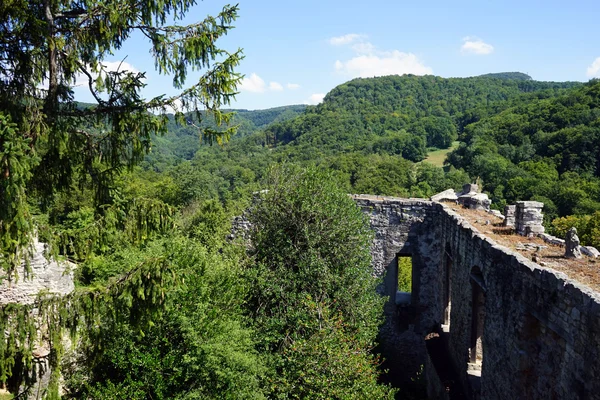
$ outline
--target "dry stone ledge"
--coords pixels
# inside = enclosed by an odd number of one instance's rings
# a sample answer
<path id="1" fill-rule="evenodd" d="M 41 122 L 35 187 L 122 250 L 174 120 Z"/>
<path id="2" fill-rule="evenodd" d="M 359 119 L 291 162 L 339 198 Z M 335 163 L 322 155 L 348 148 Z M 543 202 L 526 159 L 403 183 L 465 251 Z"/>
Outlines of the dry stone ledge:
<path id="1" fill-rule="evenodd" d="M 541 238 L 547 243 L 558 246 L 565 247 L 565 240 L 557 237 L 544 233 L 537 235 Z M 597 258 L 600 257 L 600 251 L 595 248 L 596 247 L 590 246 L 580 246 L 579 249 L 581 252 L 583 254 L 593 258 Z"/>
<path id="2" fill-rule="evenodd" d="M 438 202 L 447 201 L 453 201 L 457 202 L 465 207 L 472 209 L 478 209 L 488 211 L 490 210 L 491 201 L 486 193 L 480 193 L 478 185 L 474 184 L 465 184 L 461 193 L 457 193 L 452 189 L 448 189 L 435 195 L 430 197 L 430 200 Z"/>
<path id="3" fill-rule="evenodd" d="M 430 200 L 438 202 L 447 201 L 452 201 L 454 202 L 458 200 L 458 197 L 454 189 L 448 189 L 444 191 L 430 197 Z"/>
<path id="4" fill-rule="evenodd" d="M 489 213 L 500 219 L 504 220 L 505 218 L 504 214 L 497 210 L 489 210 L 488 213 Z"/>
<path id="5" fill-rule="evenodd" d="M 544 240 L 547 243 L 563 247 L 565 246 L 565 240 L 556 237 L 545 233 L 538 234 L 538 236 Z"/>
<path id="6" fill-rule="evenodd" d="M 487 194 L 481 193 L 480 194 L 478 185 L 474 184 L 464 184 L 462 194 L 458 194 L 458 202 L 465 207 L 472 209 L 484 210 L 486 211 L 490 210 L 491 200 L 489 199 Z"/>

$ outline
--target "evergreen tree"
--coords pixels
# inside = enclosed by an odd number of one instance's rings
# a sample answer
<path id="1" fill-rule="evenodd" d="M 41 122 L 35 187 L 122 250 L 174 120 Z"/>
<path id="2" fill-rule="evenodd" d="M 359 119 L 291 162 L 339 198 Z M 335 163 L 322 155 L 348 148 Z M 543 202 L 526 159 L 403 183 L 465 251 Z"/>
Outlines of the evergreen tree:
<path id="1" fill-rule="evenodd" d="M 7 0 L 0 3 L 0 115 L 2 134 L 0 152 L 3 156 L 1 204 L 6 206 L 0 226 L 2 264 L 11 274 L 22 257 L 32 228 L 24 202 L 25 195 L 35 194 L 39 203 L 45 206 L 57 191 L 71 188 L 74 183 L 91 186 L 97 206 L 114 202 L 111 184 L 123 168 L 131 167 L 141 160 L 151 147 L 151 135 L 165 133 L 168 110 L 174 109 L 179 122 L 185 122 L 183 110 L 195 111 L 198 119 L 213 117 L 217 126 L 230 120 L 231 114 L 220 112 L 220 106 L 227 104 L 235 93 L 240 76 L 233 71 L 242 56 L 240 50 L 230 53 L 217 47 L 217 40 L 228 33 L 237 15 L 237 6 L 226 6 L 218 15 L 190 25 L 166 25 L 169 20 L 180 21 L 197 1 L 193 0 L 140 1 L 62 0 Z M 121 67 L 111 71 L 102 62 L 135 33 L 146 36 L 158 73 L 173 75 L 173 86 L 180 91 L 178 95 L 145 99 L 140 92 L 144 86 L 145 72 L 133 72 Z M 75 101 L 73 91 L 74 83 L 83 78 L 96 104 L 81 105 Z M 206 128 L 202 132 L 209 140 L 227 138 L 234 127 L 220 130 Z M 185 88 L 185 83 L 189 70 L 204 70 L 197 83 Z"/>
<path id="2" fill-rule="evenodd" d="M 218 39 L 228 33 L 237 17 L 238 6 L 225 6 L 219 14 L 189 25 L 178 25 L 195 4 L 195 0 L 9 0 L 0 2 L 0 242 L 0 262 L 9 278 L 16 276 L 17 267 L 25 260 L 34 230 L 29 203 L 44 211 L 63 210 L 55 215 L 55 221 L 64 228 L 55 239 L 55 251 L 82 261 L 96 252 L 110 252 L 113 246 L 144 243 L 155 233 L 173 229 L 173 208 L 158 200 L 126 198 L 120 192 L 117 178 L 125 170 L 139 163 L 151 147 L 151 136 L 165 133 L 168 121 L 167 112 L 174 109 L 177 122 L 187 123 L 183 111 L 195 112 L 195 121 L 213 117 L 214 123 L 198 132 L 210 141 L 227 139 L 236 128 L 229 125 L 231 114 L 219 111 L 234 97 L 240 77 L 234 70 L 241 58 L 241 51 L 228 52 L 216 46 Z M 74 333 L 85 331 L 90 343 L 101 347 L 102 329 L 125 319 L 134 333 L 147 329 L 168 300 L 170 292 L 182 283 L 169 257 L 156 257 L 142 261 L 122 275 L 105 284 L 77 291 L 62 299 L 42 293 L 35 303 L 37 315 L 31 314 L 31 306 L 7 305 L 0 312 L 0 328 L 6 333 L 0 343 L 0 381 L 7 382 L 13 391 L 32 380 L 36 374 L 31 352 L 38 341 L 39 317 L 45 321 L 44 339 L 51 345 L 50 362 L 52 370 L 48 398 L 57 397 L 64 327 Z M 178 94 L 172 96 L 162 95 L 149 99 L 142 97 L 145 73 L 126 70 L 123 63 L 114 71 L 102 63 L 136 33 L 146 36 L 158 73 L 171 75 Z M 83 79 L 95 104 L 76 103 L 73 86 Z M 59 201 L 71 202 L 73 189 L 88 197 L 80 211 L 79 204 L 55 204 Z M 199 80 L 186 88 L 188 71 L 202 70 Z"/>

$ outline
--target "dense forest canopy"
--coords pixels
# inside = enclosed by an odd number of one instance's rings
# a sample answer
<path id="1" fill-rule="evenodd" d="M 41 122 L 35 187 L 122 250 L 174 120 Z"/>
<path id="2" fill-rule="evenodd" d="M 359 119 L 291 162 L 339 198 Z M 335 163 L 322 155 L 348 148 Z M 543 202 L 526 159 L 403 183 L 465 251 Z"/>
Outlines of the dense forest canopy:
<path id="1" fill-rule="evenodd" d="M 303 116 L 266 128 L 267 145 L 276 146 L 289 143 L 300 148 L 318 147 L 322 150 L 334 153 L 360 150 L 366 153 L 382 153 L 401 156 L 417 163 L 425 158 L 428 147 L 445 148 L 449 147 L 466 125 L 475 121 L 485 113 L 481 108 L 488 110 L 504 106 L 510 101 L 531 92 L 543 92 L 545 96 L 551 96 L 564 89 L 578 85 L 573 83 L 540 82 L 491 77 L 457 78 L 448 79 L 432 76 L 403 75 L 368 79 L 356 79 L 338 86 L 328 93 L 320 106 L 309 108 Z"/>
<path id="2" fill-rule="evenodd" d="M 533 79 L 532 77 L 526 74 L 519 72 L 504 72 L 502 73 L 491 73 L 480 75 L 480 77 L 485 77 L 502 79 L 515 80 L 523 80 L 528 81 Z"/>
<path id="3" fill-rule="evenodd" d="M 444 78 L 429 76 L 394 76 L 352 80 L 333 89 L 319 106 L 310 107 L 294 118 L 272 123 L 263 129 L 219 147 L 201 146 L 189 164 L 189 168 L 210 172 L 211 192 L 227 202 L 259 187 L 256 183 L 263 177 L 266 166 L 274 162 L 315 164 L 338 173 L 340 184 L 347 192 L 426 197 L 450 187 L 458 188 L 466 181 L 480 179 L 498 209 L 517 200 L 537 199 L 546 203 L 546 229 L 562 233 L 553 220 L 571 215 L 581 216 L 580 227 L 598 210 L 597 175 L 598 170 L 596 96 L 598 83 L 594 81 L 584 84 L 573 82 L 540 82 L 529 79 L 519 73 L 503 73 L 470 78 Z M 435 148 L 447 148 L 453 143 L 461 145 L 449 155 L 445 169 L 421 161 Z M 188 165 L 168 166 L 152 163 L 144 165 L 146 169 L 163 170 L 175 177 L 180 171 L 189 174 Z M 584 234 L 586 243 L 600 243 L 592 234 Z"/>
<path id="4" fill-rule="evenodd" d="M 191 160 L 202 144 L 198 137 L 199 129 L 209 128 L 215 130 L 219 128 L 211 118 L 203 118 L 199 122 L 195 115 L 187 114 L 185 124 L 178 124 L 173 114 L 168 117 L 167 132 L 163 135 L 157 135 L 153 137 L 153 150 L 147 157 L 148 161 L 155 164 L 173 164 L 182 159 Z M 252 111 L 239 109 L 222 110 L 232 114 L 230 124 L 236 127 L 236 134 L 230 138 L 234 140 L 254 133 L 273 123 L 287 120 L 296 117 L 306 109 L 306 105 L 291 105 L 262 110 L 256 110 Z"/>

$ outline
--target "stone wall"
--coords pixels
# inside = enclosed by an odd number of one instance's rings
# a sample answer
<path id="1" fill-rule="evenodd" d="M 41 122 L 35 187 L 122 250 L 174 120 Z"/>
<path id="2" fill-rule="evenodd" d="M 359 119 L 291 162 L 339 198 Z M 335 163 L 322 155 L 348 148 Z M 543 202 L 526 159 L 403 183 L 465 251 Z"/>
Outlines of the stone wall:
<path id="1" fill-rule="evenodd" d="M 384 292 L 393 298 L 397 276 L 397 255 L 411 255 L 413 262 L 413 287 L 410 309 L 391 300 L 386 307 L 387 321 L 381 332 L 382 348 L 386 356 L 402 366 L 407 374 L 413 373 L 416 365 L 428 364 L 423 338 L 432 332 L 440 332 L 446 342 L 449 362 L 455 370 L 461 386 L 471 398 L 493 399 L 600 398 L 600 308 L 600 294 L 568 278 L 564 274 L 540 266 L 484 236 L 460 216 L 443 204 L 421 200 L 355 196 L 356 203 L 369 215 L 376 235 L 373 245 L 373 267 L 376 274 L 385 276 Z M 425 372 L 429 379 L 438 379 L 431 367 Z M 449 308 L 449 318 L 444 311 Z"/>
<path id="2" fill-rule="evenodd" d="M 385 279 L 380 292 L 390 297 L 385 307 L 386 320 L 380 331 L 381 352 L 386 355 L 386 367 L 396 372 L 395 380 L 408 381 L 418 373 L 425 358 L 425 345 L 422 332 L 427 331 L 422 326 L 432 326 L 439 311 L 434 308 L 439 303 L 436 270 L 426 267 L 436 263 L 440 252 L 439 241 L 434 240 L 440 233 L 436 231 L 432 213 L 432 202 L 419 199 L 400 200 L 393 198 L 362 196 L 354 196 L 355 201 L 370 217 L 371 225 L 375 232 L 375 236 L 372 248 L 374 274 Z M 413 284 L 410 305 L 396 306 L 398 256 L 412 256 L 413 270 Z"/>

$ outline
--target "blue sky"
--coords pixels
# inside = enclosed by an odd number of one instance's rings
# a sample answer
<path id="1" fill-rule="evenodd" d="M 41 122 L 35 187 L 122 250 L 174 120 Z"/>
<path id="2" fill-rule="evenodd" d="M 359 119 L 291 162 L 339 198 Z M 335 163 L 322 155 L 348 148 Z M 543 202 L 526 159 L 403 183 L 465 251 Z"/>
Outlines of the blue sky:
<path id="1" fill-rule="evenodd" d="M 319 102 L 322 96 L 337 85 L 353 78 L 405 73 L 438 75 L 444 77 L 466 77 L 491 72 L 518 71 L 527 73 L 537 80 L 563 81 L 567 80 L 586 81 L 593 77 L 600 77 L 600 2 L 575 0 L 570 1 L 456 0 L 451 1 L 315 0 L 240 0 L 240 16 L 233 31 L 219 43 L 230 52 L 242 47 L 245 55 L 239 70 L 245 77 L 233 108 L 260 109 L 283 105 Z M 148 51 L 149 46 L 142 37 L 133 37 L 109 62 L 124 60 L 132 68 L 147 72 L 146 96 L 176 93 L 170 87 L 170 79 L 156 73 Z M 215 14 L 225 3 L 218 0 L 206 0 L 199 3 L 188 16 L 187 23 L 202 19 L 208 14 Z"/>

